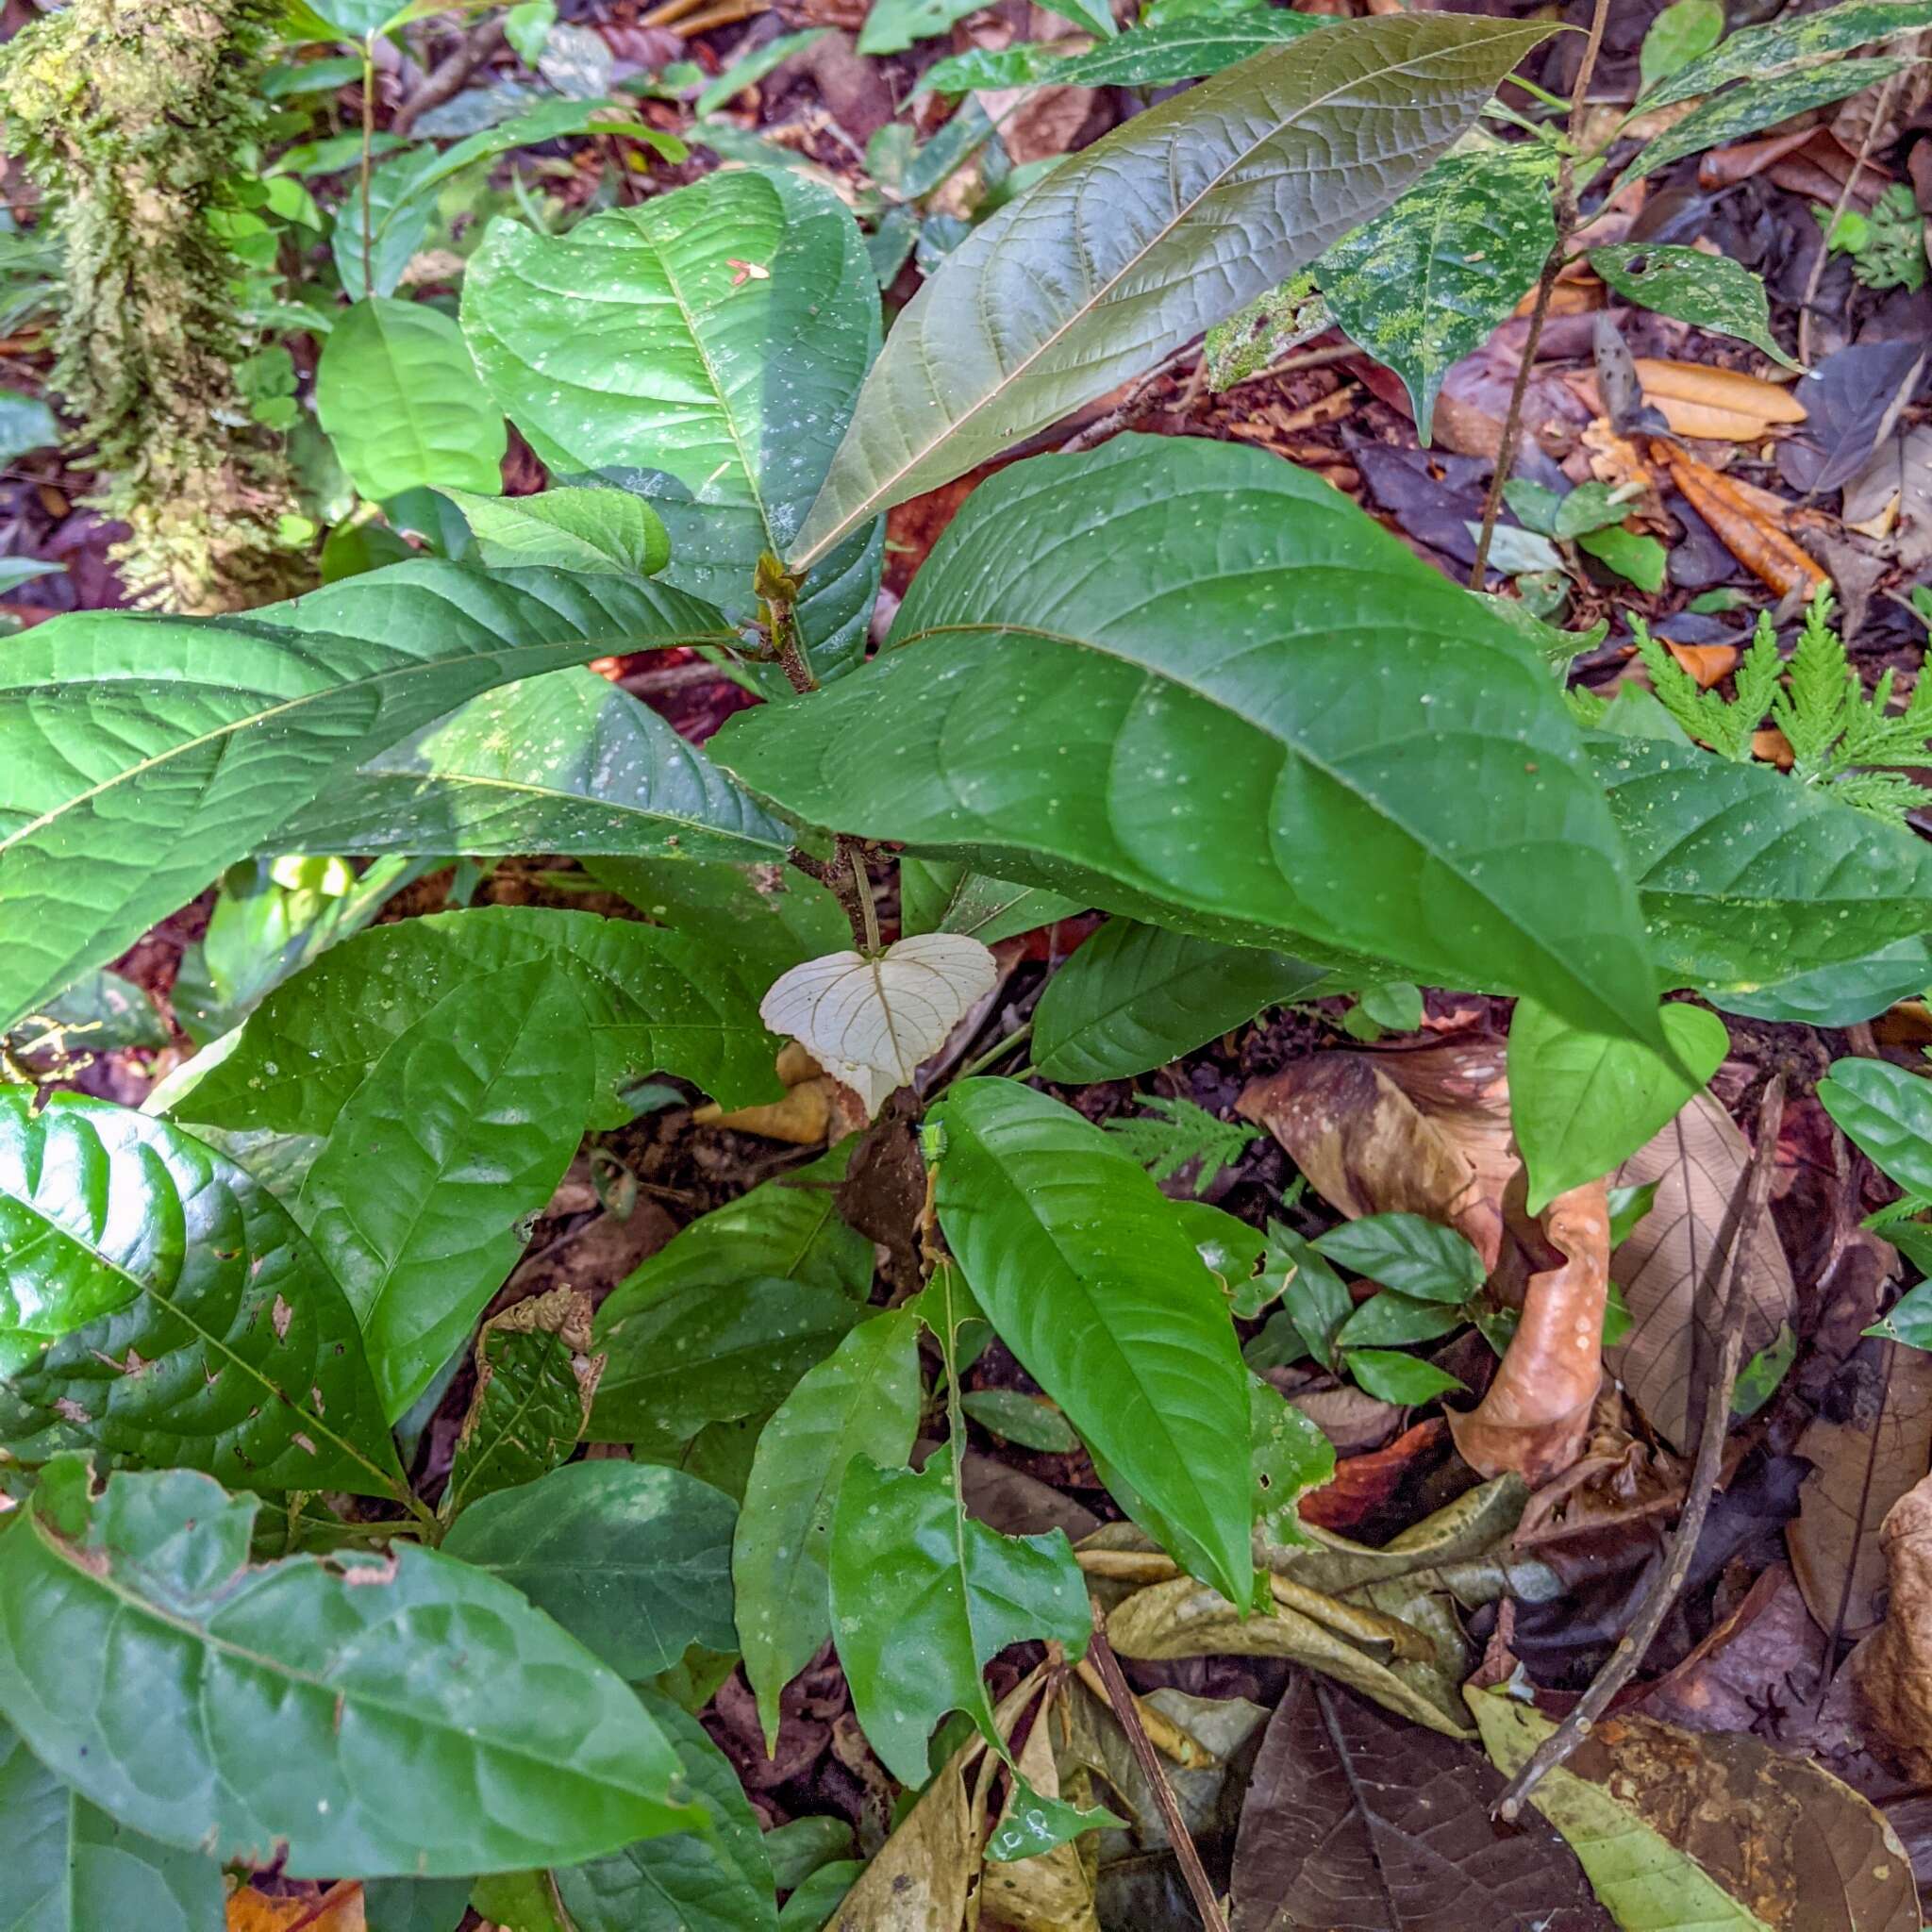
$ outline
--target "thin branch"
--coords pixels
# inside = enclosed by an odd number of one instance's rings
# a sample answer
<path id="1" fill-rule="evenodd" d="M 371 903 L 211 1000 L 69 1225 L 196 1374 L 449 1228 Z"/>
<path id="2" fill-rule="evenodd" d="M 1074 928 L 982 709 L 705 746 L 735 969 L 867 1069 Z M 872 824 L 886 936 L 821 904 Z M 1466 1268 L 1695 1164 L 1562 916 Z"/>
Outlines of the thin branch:
<path id="1" fill-rule="evenodd" d="M 1571 95 L 1567 145 L 1559 162 L 1556 201 L 1556 237 L 1539 278 L 1535 301 L 1503 428 L 1477 542 L 1470 587 L 1480 592 L 1485 587 L 1489 555 L 1522 430 L 1522 416 L 1537 354 L 1556 287 L 1579 214 L 1574 163 L 1582 136 L 1590 89 L 1605 35 L 1611 0 L 1595 0 L 1589 34 Z"/>
<path id="2" fill-rule="evenodd" d="M 1813 308 L 1830 255 L 1829 242 L 1857 188 L 1879 132 L 1889 116 L 1901 75 L 1895 73 L 1882 84 L 1873 113 L 1848 175 L 1821 234 L 1820 242 L 1799 304 L 1798 359 L 1807 364 L 1811 360 L 1810 339 Z"/>
<path id="3" fill-rule="evenodd" d="M 477 68 L 491 58 L 506 40 L 506 28 L 501 19 L 483 23 L 462 38 L 456 48 L 431 70 L 423 82 L 400 106 L 391 120 L 391 131 L 399 135 L 408 135 L 419 116 L 451 100 L 463 90 Z"/>
<path id="4" fill-rule="evenodd" d="M 1153 1790 L 1177 1862 L 1206 1932 L 1228 1932 L 1228 1925 L 1157 1750 L 1141 1720 L 1139 1707 L 1106 1636 L 1102 1614 L 1097 1605 L 1092 1608 L 1094 1627 L 1089 1654 L 1106 1690 L 1108 1702 L 1141 1770 Z"/>
<path id="5" fill-rule="evenodd" d="M 1696 1457 L 1684 1505 L 1659 1573 L 1653 1581 L 1629 1628 L 1574 1709 L 1512 1778 L 1493 1808 L 1498 1819 L 1514 1823 L 1528 1796 L 1548 1772 L 1561 1765 L 1589 1736 L 1595 1724 L 1641 1667 L 1684 1586 L 1716 1488 L 1742 1354 L 1745 1321 L 1750 1303 L 1745 1288 L 1751 1241 L 1768 1201 L 1784 1105 L 1785 1074 L 1778 1071 L 1767 1085 L 1757 1113 L 1754 1152 L 1738 1197 L 1734 1195 L 1728 1243 L 1722 1242 L 1701 1287 L 1705 1293 L 1723 1284 L 1715 1313 L 1719 1341 L 1715 1377 L 1706 1384 Z"/>

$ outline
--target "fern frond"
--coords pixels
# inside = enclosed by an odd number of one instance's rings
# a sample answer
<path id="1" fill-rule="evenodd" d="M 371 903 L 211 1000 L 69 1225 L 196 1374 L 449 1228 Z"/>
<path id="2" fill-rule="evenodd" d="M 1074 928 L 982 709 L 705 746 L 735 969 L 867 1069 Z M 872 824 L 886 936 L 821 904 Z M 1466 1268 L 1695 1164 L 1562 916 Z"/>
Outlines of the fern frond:
<path id="1" fill-rule="evenodd" d="M 1828 626 L 1834 602 L 1828 586 L 1821 586 L 1807 608 L 1802 631 L 1789 664 L 1787 682 L 1771 693 L 1772 718 L 1792 747 L 1796 774 L 1808 781 L 1833 766 L 1833 750 L 1860 707 L 1858 681 L 1839 636 Z M 1760 618 L 1761 630 L 1768 623 L 1768 613 Z"/>
<path id="2" fill-rule="evenodd" d="M 1900 773 L 1869 769 L 1847 771 L 1828 781 L 1832 797 L 1892 824 L 1904 825 L 1910 811 L 1926 801 L 1928 795 L 1924 788 Z"/>
<path id="3" fill-rule="evenodd" d="M 1761 623 L 1758 640 L 1738 670 L 1739 704 L 1728 703 L 1716 692 L 1702 691 L 1663 643 L 1653 639 L 1643 619 L 1631 617 L 1631 628 L 1641 660 L 1648 671 L 1656 696 L 1687 735 L 1733 761 L 1747 761 L 1751 756 L 1751 737 L 1776 680 L 1777 659 L 1775 641 L 1766 623 Z M 1765 683 L 1759 648 L 1768 639 L 1771 668 L 1769 683 Z M 1747 676 L 1755 680 L 1747 690 Z"/>
<path id="4" fill-rule="evenodd" d="M 1142 1106 L 1164 1117 L 1133 1116 L 1106 1121 L 1105 1129 L 1118 1138 L 1126 1152 L 1145 1168 L 1156 1181 L 1166 1181 L 1194 1161 L 1201 1162 L 1193 1191 L 1202 1195 L 1224 1168 L 1231 1165 L 1259 1134 L 1257 1129 L 1241 1122 L 1224 1122 L 1186 1098 L 1141 1096 Z"/>

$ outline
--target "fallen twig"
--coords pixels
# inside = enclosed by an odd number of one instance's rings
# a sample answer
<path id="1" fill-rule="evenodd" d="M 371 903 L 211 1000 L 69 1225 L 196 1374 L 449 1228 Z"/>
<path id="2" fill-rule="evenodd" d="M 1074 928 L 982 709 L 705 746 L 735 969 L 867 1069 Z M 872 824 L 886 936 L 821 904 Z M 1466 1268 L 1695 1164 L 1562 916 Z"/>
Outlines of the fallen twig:
<path id="1" fill-rule="evenodd" d="M 1698 1286 L 1705 1294 L 1723 1285 L 1716 1313 L 1719 1341 L 1715 1373 L 1706 1383 L 1695 1460 L 1682 1511 L 1668 1545 L 1665 1562 L 1647 1591 L 1632 1624 L 1576 1706 L 1509 1782 L 1492 1810 L 1499 1819 L 1512 1823 L 1541 1779 L 1571 1756 L 1641 1666 L 1685 1584 L 1716 1487 L 1742 1353 L 1744 1318 L 1749 1303 L 1742 1285 L 1752 1231 L 1766 1208 L 1784 1104 L 1785 1079 L 1781 1071 L 1773 1075 L 1758 1108 L 1753 1158 L 1704 1281 Z"/>
<path id="2" fill-rule="evenodd" d="M 1823 231 L 1798 308 L 1798 360 L 1809 364 L 1812 308 L 1830 256 L 1829 240 L 1859 183 L 1879 130 L 1889 117 L 1901 75 L 1895 73 L 1883 83 L 1852 167 Z"/>

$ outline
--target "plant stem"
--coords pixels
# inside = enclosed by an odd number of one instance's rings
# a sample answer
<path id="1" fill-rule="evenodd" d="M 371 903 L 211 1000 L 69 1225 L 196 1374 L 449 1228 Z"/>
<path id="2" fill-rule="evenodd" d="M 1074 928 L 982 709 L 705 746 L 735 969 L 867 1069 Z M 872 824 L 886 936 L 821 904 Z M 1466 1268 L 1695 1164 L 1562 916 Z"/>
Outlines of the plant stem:
<path id="1" fill-rule="evenodd" d="M 869 876 L 860 847 L 854 841 L 845 845 L 843 854 L 848 863 L 861 917 L 864 949 L 870 956 L 882 952 L 875 908 Z"/>
<path id="2" fill-rule="evenodd" d="M 375 36 L 372 33 L 364 38 L 363 52 L 361 118 L 361 148 L 359 184 L 363 279 L 362 296 L 366 299 L 374 294 L 373 259 L 372 176 L 373 140 L 375 131 L 375 74 L 374 48 Z"/>
<path id="3" fill-rule="evenodd" d="M 1571 96 L 1567 148 L 1559 161 L 1556 203 L 1556 236 L 1539 278 L 1534 304 L 1501 435 L 1491 484 L 1487 497 L 1470 586 L 1478 592 L 1485 589 L 1488 559 L 1507 481 L 1522 431 L 1522 418 L 1527 391 L 1555 287 L 1578 220 L 1578 190 L 1575 166 L 1576 150 L 1580 147 L 1590 86 L 1600 53 L 1607 21 L 1610 0 L 1595 0 L 1589 35 Z"/>
<path id="4" fill-rule="evenodd" d="M 953 1078 L 959 1080 L 973 1077 L 1006 1056 L 1011 1049 L 1029 1039 L 1033 1030 L 1033 1022 L 1029 1019 L 959 1071 Z"/>
<path id="5" fill-rule="evenodd" d="M 1798 359 L 1807 364 L 1811 359 L 1810 340 L 1813 307 L 1830 254 L 1829 242 L 1858 184 L 1878 133 L 1890 114 L 1900 75 L 1895 73 L 1883 83 L 1870 120 L 1849 173 L 1822 232 L 1819 245 L 1798 308 Z"/>
<path id="6" fill-rule="evenodd" d="M 1749 1245 L 1767 1204 L 1784 1105 L 1785 1076 L 1782 1071 L 1773 1074 L 1758 1108 L 1754 1152 L 1698 1291 L 1707 1299 L 1722 1286 L 1714 1315 L 1719 1337 L 1715 1375 L 1706 1384 L 1696 1456 L 1683 1508 L 1670 1542 L 1666 1559 L 1625 1634 L 1577 1705 L 1508 1783 L 1493 1809 L 1499 1820 L 1514 1822 L 1527 1797 L 1548 1772 L 1561 1765 L 1590 1734 L 1595 1723 L 1639 1670 L 1684 1586 L 1717 1484 L 1742 1352 L 1745 1316 L 1750 1304 L 1742 1280 L 1749 1271 Z"/>
<path id="7" fill-rule="evenodd" d="M 1094 1627 L 1089 1653 L 1105 1688 L 1110 1705 L 1140 1768 L 1152 1788 L 1176 1859 L 1206 1932 L 1228 1932 L 1227 1922 L 1185 1821 L 1159 1756 L 1142 1723 L 1137 1702 L 1106 1636 L 1098 1605 L 1092 1607 Z"/>

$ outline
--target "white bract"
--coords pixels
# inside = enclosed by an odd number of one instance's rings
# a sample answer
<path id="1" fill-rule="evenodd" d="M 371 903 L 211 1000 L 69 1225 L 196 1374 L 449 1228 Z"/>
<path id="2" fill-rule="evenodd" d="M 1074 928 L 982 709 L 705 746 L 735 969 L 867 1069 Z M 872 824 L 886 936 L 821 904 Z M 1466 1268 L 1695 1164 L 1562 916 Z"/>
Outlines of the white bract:
<path id="1" fill-rule="evenodd" d="M 980 941 L 959 934 L 927 933 L 902 939 L 873 958 L 849 949 L 805 962 L 782 974 L 760 1003 L 760 1017 L 774 1032 L 791 1035 L 836 1078 L 858 1093 L 870 1119 L 891 1091 L 911 1082 L 918 1066 L 940 1047 L 955 1024 L 996 982 L 994 956 Z"/>

